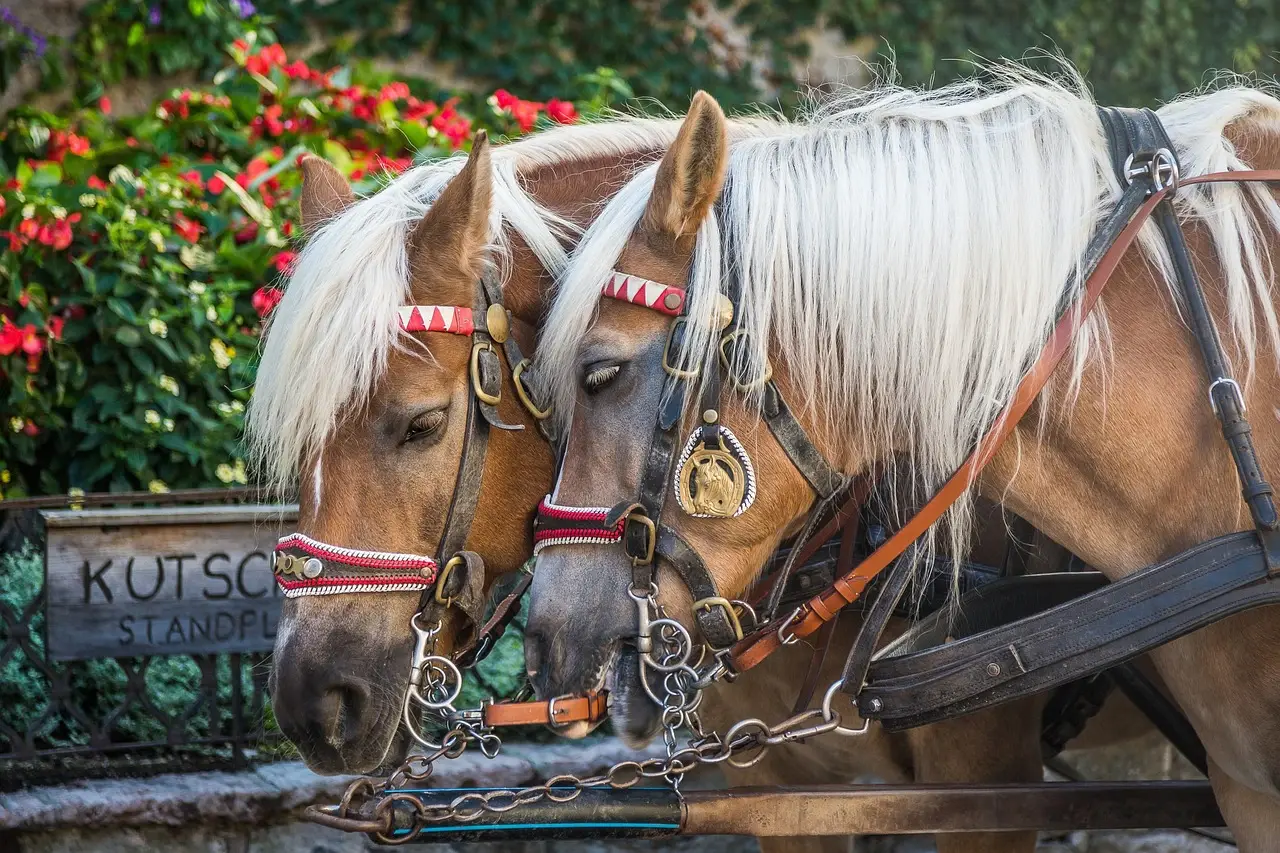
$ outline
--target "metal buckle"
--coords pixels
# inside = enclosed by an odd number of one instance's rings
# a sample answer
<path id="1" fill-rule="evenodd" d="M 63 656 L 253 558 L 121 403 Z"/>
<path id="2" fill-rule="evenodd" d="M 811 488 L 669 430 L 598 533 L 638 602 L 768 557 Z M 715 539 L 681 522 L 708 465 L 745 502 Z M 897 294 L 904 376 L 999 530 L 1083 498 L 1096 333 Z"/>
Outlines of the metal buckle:
<path id="1" fill-rule="evenodd" d="M 1208 388 L 1208 394 L 1211 407 L 1215 414 L 1218 414 L 1218 404 L 1214 397 L 1214 390 L 1221 385 L 1229 386 L 1233 391 L 1242 415 L 1247 411 L 1241 389 L 1238 384 L 1234 379 L 1227 377 L 1219 377 L 1212 382 Z"/>
<path id="2" fill-rule="evenodd" d="M 548 717 L 549 719 L 548 726 L 553 729 L 562 729 L 570 723 L 558 723 L 556 720 L 556 713 L 555 706 L 558 701 L 576 698 L 571 694 L 565 694 L 548 699 Z"/>
<path id="3" fill-rule="evenodd" d="M 719 343 L 719 354 L 720 362 L 726 373 L 732 387 L 739 393 L 747 393 L 756 390 L 771 381 L 773 373 L 771 361 L 766 356 L 763 373 L 759 376 L 747 382 L 740 381 L 731 362 L 727 349 L 730 344 L 748 334 L 748 330 L 740 328 L 722 337 Z"/>
<path id="4" fill-rule="evenodd" d="M 487 350 L 496 356 L 497 352 L 493 344 L 487 341 L 476 341 L 473 345 L 470 360 L 470 375 L 474 393 L 481 402 L 491 405 L 499 405 L 501 398 L 501 387 L 497 395 L 493 395 L 484 390 L 479 371 L 479 359 L 481 352 Z"/>
<path id="5" fill-rule="evenodd" d="M 629 542 L 628 527 L 633 520 L 644 526 L 647 532 L 645 552 L 643 558 L 626 551 L 632 559 L 633 566 L 648 565 L 652 563 L 656 545 L 657 533 L 655 523 L 642 510 L 637 513 L 638 507 L 634 507 L 624 518 L 623 537 L 624 551 Z"/>
<path id="6" fill-rule="evenodd" d="M 672 343 L 677 330 L 688 322 L 685 316 L 675 318 L 669 329 L 662 356 L 662 368 L 669 375 L 677 379 L 693 379 L 700 375 L 700 369 L 686 370 L 671 365 L 669 359 Z"/>
<path id="7" fill-rule="evenodd" d="M 465 558 L 456 554 L 447 561 L 437 577 L 434 598 L 435 602 L 447 608 L 453 605 L 455 598 L 451 596 L 442 596 L 445 586 L 453 571 L 460 564 L 465 564 Z"/>
<path id="8" fill-rule="evenodd" d="M 522 374 L 531 364 L 530 358 L 523 358 L 515 367 L 512 372 L 512 380 L 517 397 L 522 404 L 534 419 L 540 421 L 547 419 L 553 413 L 550 405 L 545 409 L 538 408 L 524 384 L 522 378 Z"/>
<path id="9" fill-rule="evenodd" d="M 1127 157 L 1123 169 L 1123 173 L 1127 184 L 1131 185 L 1134 179 L 1145 175 L 1151 179 L 1153 193 L 1168 189 L 1176 191 L 1180 180 L 1179 166 L 1173 153 L 1168 148 L 1160 148 L 1149 155 L 1145 155 L 1137 166 L 1136 154 L 1132 153 Z"/>
<path id="10" fill-rule="evenodd" d="M 710 610 L 714 607 L 719 607 L 724 610 L 735 636 L 735 641 L 742 639 L 744 635 L 741 623 L 732 601 L 723 597 L 714 596 L 696 600 L 691 607 L 696 612 L 700 610 Z"/>

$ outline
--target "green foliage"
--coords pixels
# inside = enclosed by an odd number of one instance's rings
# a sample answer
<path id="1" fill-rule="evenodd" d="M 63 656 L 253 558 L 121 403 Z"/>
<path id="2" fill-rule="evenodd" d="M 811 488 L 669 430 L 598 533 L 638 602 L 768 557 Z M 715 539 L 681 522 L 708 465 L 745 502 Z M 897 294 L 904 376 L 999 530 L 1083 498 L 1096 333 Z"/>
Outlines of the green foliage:
<path id="1" fill-rule="evenodd" d="M 718 24 L 691 25 L 691 16 L 706 12 L 707 0 L 658 0 L 646 4 L 567 0 L 538 4 L 507 0 L 442 3 L 431 0 L 256 0 L 256 13 L 243 18 L 241 0 L 98 0 L 83 12 L 88 24 L 74 42 L 77 88 L 86 104 L 108 83 L 128 75 L 187 70 L 207 75 L 219 66 L 224 42 L 267 25 L 287 44 L 310 44 L 318 34 L 326 40 L 315 59 L 319 64 L 344 63 L 358 57 L 421 58 L 476 79 L 544 97 L 559 94 L 598 66 L 613 67 L 633 85 L 636 95 L 679 107 L 700 87 L 709 90 L 728 106 L 743 105 L 762 96 L 751 67 L 729 45 L 734 38 Z M 792 98 L 791 62 L 808 53 L 807 29 L 824 24 L 872 47 L 880 60 L 894 54 L 905 83 L 943 82 L 969 73 L 972 58 L 1024 57 L 1033 49 L 1060 51 L 1085 71 L 1102 101 L 1120 104 L 1151 104 L 1200 85 L 1209 70 L 1274 74 L 1278 60 L 1271 49 L 1280 34 L 1280 0 L 1136 0 L 1130 4 L 1100 0 L 993 0 L 925 0 L 909 3 L 863 0 L 751 0 L 737 5 L 732 20 L 757 54 L 768 58 L 785 106 Z"/>
<path id="2" fill-rule="evenodd" d="M 317 151 L 346 172 L 360 192 L 373 192 L 384 177 L 409 167 L 413 157 L 439 157 L 466 146 L 480 125 L 498 137 L 518 135 L 541 122 L 576 120 L 576 111 L 569 101 L 528 102 L 501 91 L 489 102 L 470 97 L 476 121 L 463 112 L 456 98 L 440 103 L 417 97 L 409 85 L 359 65 L 320 71 L 288 58 L 279 45 L 237 40 L 212 87 L 174 91 L 142 116 L 114 120 L 104 99 L 94 108 L 58 115 L 27 108 L 12 111 L 0 131 L 0 315 L 0 491 L 7 498 L 35 492 L 153 489 L 245 483 L 239 444 L 263 319 L 279 299 L 276 282 L 291 264 L 301 154 Z M 587 85 L 601 104 L 622 86 L 609 72 L 596 72 Z"/>

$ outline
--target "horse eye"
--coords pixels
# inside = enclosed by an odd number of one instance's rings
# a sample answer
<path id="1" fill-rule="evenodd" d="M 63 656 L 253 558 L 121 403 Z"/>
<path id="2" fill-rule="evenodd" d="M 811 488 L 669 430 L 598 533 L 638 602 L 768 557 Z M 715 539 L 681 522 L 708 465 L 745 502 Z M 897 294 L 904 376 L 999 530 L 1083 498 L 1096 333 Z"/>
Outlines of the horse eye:
<path id="1" fill-rule="evenodd" d="M 430 436 L 439 430 L 445 423 L 447 414 L 445 409 L 438 409 L 417 415 L 410 422 L 404 437 L 404 443 L 416 441 Z"/>
<path id="2" fill-rule="evenodd" d="M 620 365 L 615 364 L 595 368 L 591 370 L 584 376 L 583 383 L 584 388 L 588 394 L 596 393 L 610 383 L 620 373 Z"/>

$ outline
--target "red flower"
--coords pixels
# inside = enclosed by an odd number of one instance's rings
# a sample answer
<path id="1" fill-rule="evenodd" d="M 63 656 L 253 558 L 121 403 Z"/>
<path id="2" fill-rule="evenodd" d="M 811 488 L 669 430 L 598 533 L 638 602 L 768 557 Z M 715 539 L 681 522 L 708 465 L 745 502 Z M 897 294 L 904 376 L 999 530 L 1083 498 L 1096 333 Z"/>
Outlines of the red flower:
<path id="1" fill-rule="evenodd" d="M 242 244 L 250 242 L 254 240 L 258 233 L 259 227 L 256 221 L 249 220 L 235 233 L 234 237 L 236 244 Z"/>
<path id="2" fill-rule="evenodd" d="M 71 153 L 82 156 L 90 151 L 90 143 L 88 139 L 72 133 L 67 137 L 68 147 Z"/>
<path id="3" fill-rule="evenodd" d="M 191 184 L 198 189 L 204 190 L 204 183 L 199 172 L 193 169 L 178 174 L 179 178 Z"/>
<path id="4" fill-rule="evenodd" d="M 173 220 L 174 230 L 189 243 L 196 243 L 204 228 L 198 223 L 189 219 L 180 213 L 175 213 Z"/>
<path id="5" fill-rule="evenodd" d="M 50 337 L 54 340 L 60 340 L 64 326 L 65 320 L 62 316 L 54 315 L 49 318 L 47 327 Z"/>
<path id="6" fill-rule="evenodd" d="M 73 320 L 82 320 L 87 314 L 87 309 L 81 304 L 72 304 L 66 309 L 66 313 L 69 318 Z"/>
<path id="7" fill-rule="evenodd" d="M 286 274 L 291 273 L 293 266 L 297 259 L 298 255 L 296 252 L 286 250 L 278 253 L 272 261 L 272 264 L 279 273 Z"/>
<path id="8" fill-rule="evenodd" d="M 311 70 L 303 60 L 296 60 L 282 68 L 283 73 L 290 79 L 301 79 L 306 80 L 310 78 L 312 74 Z"/>
<path id="9" fill-rule="evenodd" d="M 126 138 L 126 145 L 129 147 L 137 147 L 139 143 L 136 137 L 130 136 Z"/>
<path id="10" fill-rule="evenodd" d="M 206 188 L 210 193 L 217 195 L 221 194 L 225 188 L 225 182 L 219 177 L 216 175 L 211 177 L 207 183 Z"/>
<path id="11" fill-rule="evenodd" d="M 283 292 L 277 287 L 261 287 L 255 291 L 251 298 L 251 303 L 261 318 L 265 319 L 278 304 L 283 296 Z"/>
<path id="12" fill-rule="evenodd" d="M 393 101 L 406 99 L 410 94 L 408 85 L 403 82 L 397 81 L 384 85 L 378 95 L 378 101 Z"/>
<path id="13" fill-rule="evenodd" d="M 30 297 L 27 291 L 24 288 L 20 293 L 18 299 L 19 305 L 24 308 L 28 307 L 30 303 Z"/>
<path id="14" fill-rule="evenodd" d="M 519 100 L 511 109 L 511 114 L 523 132 L 528 132 L 534 127 L 542 104 L 536 102 Z"/>
<path id="15" fill-rule="evenodd" d="M 3 196 L 0 196 L 0 217 L 5 213 L 7 207 L 7 203 Z"/>
<path id="16" fill-rule="evenodd" d="M 24 425 L 22 432 L 28 436 L 33 437 L 39 434 L 40 430 L 38 426 L 33 422 L 28 420 Z M 38 357 L 28 360 L 28 371 L 34 373 L 39 363 Z"/>
<path id="17" fill-rule="evenodd" d="M 44 342 L 40 339 L 37 329 L 34 324 L 26 324 L 21 331 L 21 349 L 29 356 L 35 356 L 40 354 L 44 348 Z"/>
<path id="18" fill-rule="evenodd" d="M 9 356 L 18 350 L 22 343 L 22 331 L 6 317 L 0 317 L 0 356 Z"/>
<path id="19" fill-rule="evenodd" d="M 546 102 L 545 108 L 548 115 L 553 121 L 562 124 L 571 124 L 576 122 L 579 116 L 572 102 L 561 100 L 557 98 L 552 98 Z"/>
<path id="20" fill-rule="evenodd" d="M 60 220 L 40 226 L 36 234 L 37 241 L 44 245 L 50 246 L 59 251 L 64 250 L 69 247 L 72 241 L 72 231 L 70 223 L 65 220 Z"/>
<path id="21" fill-rule="evenodd" d="M 241 53 L 247 53 L 249 50 L 249 45 L 244 39 L 235 39 L 231 46 Z"/>
<path id="22" fill-rule="evenodd" d="M 112 103 L 109 97 L 103 96 L 98 99 L 98 109 L 105 115 L 109 115 L 112 111 Z"/>
<path id="23" fill-rule="evenodd" d="M 36 238 L 40 230 L 40 224 L 34 219 L 24 219 L 19 223 L 18 230 L 21 237 L 28 241 Z"/>
<path id="24" fill-rule="evenodd" d="M 7 238 L 9 246 L 9 250 L 15 252 L 20 251 L 24 244 L 22 238 L 13 232 L 9 231 L 0 232 L 0 237 Z"/>
<path id="25" fill-rule="evenodd" d="M 108 184 L 95 175 L 91 175 L 87 181 L 87 185 L 91 188 L 97 190 L 108 190 Z"/>
<path id="26" fill-rule="evenodd" d="M 518 98 L 505 89 L 498 89 L 493 94 L 497 107 L 502 110 L 507 110 L 513 107 L 519 100 Z"/>

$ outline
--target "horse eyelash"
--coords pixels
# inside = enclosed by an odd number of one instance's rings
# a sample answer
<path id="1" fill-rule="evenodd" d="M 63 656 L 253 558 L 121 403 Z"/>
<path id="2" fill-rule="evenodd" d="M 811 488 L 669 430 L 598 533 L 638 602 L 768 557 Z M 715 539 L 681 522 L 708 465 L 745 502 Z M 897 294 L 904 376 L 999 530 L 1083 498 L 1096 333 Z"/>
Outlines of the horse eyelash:
<path id="1" fill-rule="evenodd" d="M 598 368 L 586 374 L 583 381 L 585 389 L 589 392 L 597 391 L 606 385 L 616 377 L 620 371 L 620 365 L 611 365 Z"/>

